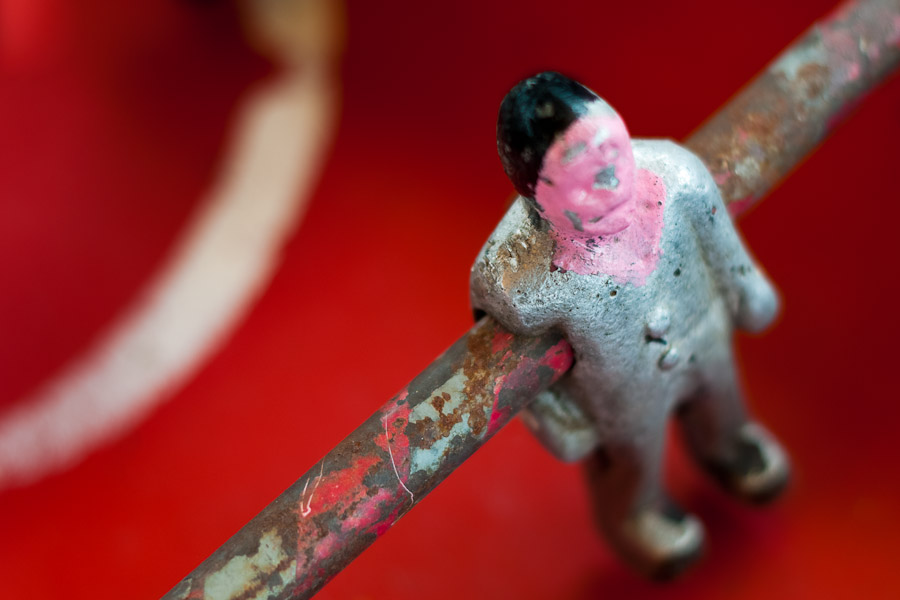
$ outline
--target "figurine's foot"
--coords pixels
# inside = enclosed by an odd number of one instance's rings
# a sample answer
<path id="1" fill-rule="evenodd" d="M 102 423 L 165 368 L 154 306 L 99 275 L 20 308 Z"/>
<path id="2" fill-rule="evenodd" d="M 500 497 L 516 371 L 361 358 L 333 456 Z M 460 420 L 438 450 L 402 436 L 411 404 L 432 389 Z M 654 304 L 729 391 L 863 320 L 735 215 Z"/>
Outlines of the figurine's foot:
<path id="1" fill-rule="evenodd" d="M 751 422 L 744 425 L 735 437 L 730 454 L 726 459 L 705 461 L 707 470 L 714 476 L 727 491 L 740 498 L 754 503 L 763 504 L 776 498 L 786 487 L 790 477 L 790 467 L 787 455 L 775 438 L 761 425 Z"/>
<path id="2" fill-rule="evenodd" d="M 704 529 L 699 520 L 693 516 L 685 513 L 671 503 L 662 510 L 646 509 L 626 521 L 621 531 L 625 539 L 618 540 L 626 547 L 621 548 L 623 556 L 639 571 L 648 577 L 657 580 L 669 580 L 681 573 L 702 555 L 704 543 Z"/>

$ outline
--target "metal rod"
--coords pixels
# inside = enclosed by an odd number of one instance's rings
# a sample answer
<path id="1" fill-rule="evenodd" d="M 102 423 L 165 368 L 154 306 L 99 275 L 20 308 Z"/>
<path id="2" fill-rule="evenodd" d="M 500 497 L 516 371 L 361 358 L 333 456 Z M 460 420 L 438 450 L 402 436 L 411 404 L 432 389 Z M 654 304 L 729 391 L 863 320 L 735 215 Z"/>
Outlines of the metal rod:
<path id="1" fill-rule="evenodd" d="M 713 175 L 733 216 L 743 213 L 766 195 L 824 139 L 870 91 L 895 70 L 900 62 L 900 0 L 864 0 L 847 2 L 815 24 L 686 140 L 686 145 L 703 160 Z"/>
<path id="2" fill-rule="evenodd" d="M 311 597 L 515 416 L 540 390 L 551 384 L 572 366 L 572 348 L 560 337 L 524 338 L 511 335 L 489 318 L 484 318 L 395 396 L 167 594 L 164 598 L 251 598 L 267 588 L 268 598 Z"/>
<path id="3" fill-rule="evenodd" d="M 526 406 L 537 393 L 566 373 L 573 361 L 571 346 L 555 334 L 528 339 L 513 336 L 486 317 L 327 455 L 163 597 L 173 599 L 260 597 L 264 589 L 268 598 L 310 598 Z M 867 0 L 846 3 L 808 31 L 686 141 L 710 168 L 733 215 L 739 214 L 760 199 L 823 140 L 837 122 L 900 63 L 900 0 Z"/>

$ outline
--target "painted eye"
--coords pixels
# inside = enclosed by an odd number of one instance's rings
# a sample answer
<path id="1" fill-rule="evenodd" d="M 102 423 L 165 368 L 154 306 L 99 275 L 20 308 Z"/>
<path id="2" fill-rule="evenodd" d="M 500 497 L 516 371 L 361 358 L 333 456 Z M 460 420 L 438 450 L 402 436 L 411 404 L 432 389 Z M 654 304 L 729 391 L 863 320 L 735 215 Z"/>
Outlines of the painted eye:
<path id="1" fill-rule="evenodd" d="M 586 144 L 583 142 L 578 142 L 573 145 L 568 147 L 565 151 L 562 159 L 562 163 L 566 164 L 570 163 L 582 153 L 586 148 Z"/>

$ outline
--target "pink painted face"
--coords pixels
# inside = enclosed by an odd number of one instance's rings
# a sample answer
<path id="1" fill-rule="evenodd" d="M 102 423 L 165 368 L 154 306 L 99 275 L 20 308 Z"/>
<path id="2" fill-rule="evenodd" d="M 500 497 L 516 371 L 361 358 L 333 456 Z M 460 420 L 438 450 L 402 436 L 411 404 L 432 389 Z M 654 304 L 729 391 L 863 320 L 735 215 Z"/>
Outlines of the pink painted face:
<path id="1" fill-rule="evenodd" d="M 570 125 L 563 135 L 555 140 L 546 153 L 535 190 L 535 199 L 543 210 L 542 214 L 559 233 L 579 238 L 610 235 L 625 229 L 629 223 L 627 211 L 617 209 L 626 207 L 632 195 L 635 168 L 630 139 L 624 123 L 617 113 L 604 102 L 597 100 L 588 113 Z"/>

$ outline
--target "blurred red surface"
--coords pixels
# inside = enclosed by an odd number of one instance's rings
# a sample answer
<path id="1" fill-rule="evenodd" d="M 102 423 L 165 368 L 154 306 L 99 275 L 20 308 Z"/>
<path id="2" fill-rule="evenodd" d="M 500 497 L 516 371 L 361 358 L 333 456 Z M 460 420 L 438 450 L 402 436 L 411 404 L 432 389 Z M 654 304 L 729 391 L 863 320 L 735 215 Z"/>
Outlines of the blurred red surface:
<path id="1" fill-rule="evenodd" d="M 348 44 L 343 67 L 343 117 L 335 144 L 305 219 L 284 252 L 281 269 L 251 315 L 196 377 L 127 437 L 95 453 L 77 467 L 25 488 L 0 493 L 0 596 L 7 598 L 152 598 L 165 592 L 470 326 L 466 278 L 470 263 L 503 211 L 511 190 L 495 155 L 494 122 L 501 97 L 519 78 L 544 69 L 558 69 L 585 82 L 617 107 L 636 136 L 683 138 L 833 3 L 761 1 L 751 4 L 698 0 L 675 3 L 487 2 L 350 2 Z M 510 426 L 324 590 L 321 598 L 593 598 L 597 597 L 888 598 L 900 593 L 895 540 L 900 536 L 899 401 L 893 376 L 900 322 L 896 317 L 899 195 L 895 178 L 900 132 L 900 82 L 896 78 L 868 99 L 846 125 L 740 226 L 783 294 L 785 309 L 778 325 L 762 337 L 738 340 L 749 402 L 792 451 L 797 476 L 785 500 L 764 511 L 737 505 L 702 479 L 673 442 L 669 474 L 674 495 L 706 521 L 709 556 L 693 572 L 667 587 L 644 583 L 619 564 L 593 531 L 577 467 L 556 464 L 518 423 Z M 88 345 L 156 268 L 213 174 L 230 117 L 242 89 L 274 70 L 244 44 L 232 9 L 206 3 L 45 0 L 26 10 L 7 0 L 3 12 L 25 28 L 7 39 L 0 106 L 0 407 L 9 407 Z"/>

